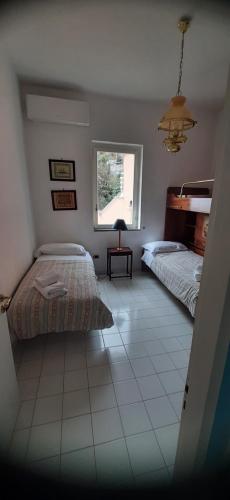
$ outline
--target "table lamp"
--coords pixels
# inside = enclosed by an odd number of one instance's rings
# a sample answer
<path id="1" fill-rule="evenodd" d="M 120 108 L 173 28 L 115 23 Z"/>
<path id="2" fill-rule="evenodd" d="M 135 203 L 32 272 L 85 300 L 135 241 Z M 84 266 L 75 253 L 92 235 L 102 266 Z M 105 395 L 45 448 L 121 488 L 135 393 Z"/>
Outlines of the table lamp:
<path id="1" fill-rule="evenodd" d="M 121 231 L 125 231 L 128 230 L 128 229 L 124 220 L 122 219 L 117 219 L 113 225 L 113 229 L 118 230 L 119 232 L 119 244 L 117 248 L 117 250 L 121 250 L 122 249 L 121 244 Z"/>

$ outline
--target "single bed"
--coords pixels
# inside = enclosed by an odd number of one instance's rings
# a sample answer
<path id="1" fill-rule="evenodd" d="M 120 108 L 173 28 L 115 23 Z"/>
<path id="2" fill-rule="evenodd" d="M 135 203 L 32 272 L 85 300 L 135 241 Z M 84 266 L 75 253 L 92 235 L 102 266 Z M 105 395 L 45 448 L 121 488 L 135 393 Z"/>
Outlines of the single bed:
<path id="1" fill-rule="evenodd" d="M 196 267 L 203 262 L 203 258 L 192 251 L 184 251 L 160 253 L 155 256 L 148 251 L 145 250 L 142 260 L 177 299 L 181 301 L 189 310 L 192 316 L 195 317 L 195 310 L 199 292 L 200 283 L 195 280 L 193 274 Z"/>
<path id="2" fill-rule="evenodd" d="M 24 277 L 18 287 L 13 297 L 7 312 L 9 327 L 11 335 L 21 339 L 25 339 L 32 338 L 38 335 L 52 332 L 85 331 L 85 332 L 96 329 L 110 328 L 113 324 L 112 314 L 100 298 L 92 257 L 87 251 L 85 255 L 40 255 Z M 58 272 L 68 291 L 66 295 L 62 297 L 57 297 L 50 300 L 45 299 L 33 286 L 35 277 L 45 275 L 49 272 Z"/>

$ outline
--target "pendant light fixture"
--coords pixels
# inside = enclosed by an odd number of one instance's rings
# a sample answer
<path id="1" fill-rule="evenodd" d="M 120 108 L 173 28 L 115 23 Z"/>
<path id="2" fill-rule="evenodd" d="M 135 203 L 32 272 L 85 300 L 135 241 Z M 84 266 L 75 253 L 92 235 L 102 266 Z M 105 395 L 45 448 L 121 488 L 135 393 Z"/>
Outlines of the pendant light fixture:
<path id="1" fill-rule="evenodd" d="M 184 131 L 194 127 L 197 122 L 193 119 L 190 112 L 185 104 L 186 98 L 181 93 L 181 87 L 184 45 L 184 36 L 190 24 L 190 18 L 181 18 L 178 24 L 178 28 L 182 34 L 181 49 L 178 84 L 177 95 L 172 98 L 169 108 L 164 115 L 159 123 L 158 130 L 168 131 L 168 135 L 163 142 L 165 144 L 167 151 L 174 153 L 180 151 L 181 145 L 187 141 L 187 138 Z"/>

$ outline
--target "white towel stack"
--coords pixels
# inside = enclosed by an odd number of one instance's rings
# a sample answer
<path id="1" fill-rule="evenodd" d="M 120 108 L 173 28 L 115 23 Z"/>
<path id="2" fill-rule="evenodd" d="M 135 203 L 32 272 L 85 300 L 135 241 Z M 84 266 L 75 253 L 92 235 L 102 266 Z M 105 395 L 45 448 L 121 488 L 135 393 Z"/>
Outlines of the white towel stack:
<path id="1" fill-rule="evenodd" d="M 41 293 L 43 297 L 47 299 L 51 299 L 56 297 L 63 296 L 69 291 L 65 288 L 64 283 L 60 280 L 60 276 L 56 273 L 49 272 L 51 273 L 48 273 L 44 276 L 39 276 L 35 278 L 34 283 L 34 287 Z"/>
<path id="2" fill-rule="evenodd" d="M 198 264 L 193 274 L 195 281 L 200 281 L 201 279 L 203 264 Z"/>

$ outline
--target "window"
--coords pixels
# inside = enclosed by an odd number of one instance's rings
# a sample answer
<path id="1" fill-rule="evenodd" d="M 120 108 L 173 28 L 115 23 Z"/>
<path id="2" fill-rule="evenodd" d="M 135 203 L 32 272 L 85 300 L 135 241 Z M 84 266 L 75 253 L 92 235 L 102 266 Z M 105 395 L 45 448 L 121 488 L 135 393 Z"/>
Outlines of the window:
<path id="1" fill-rule="evenodd" d="M 94 225 L 95 229 L 111 229 L 116 219 L 124 219 L 129 229 L 140 229 L 141 201 L 142 163 L 143 149 L 143 145 L 124 144 L 93 141 L 93 158 L 94 180 Z"/>

